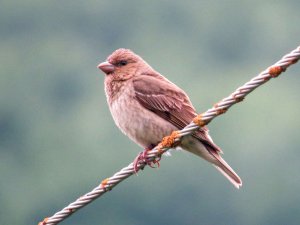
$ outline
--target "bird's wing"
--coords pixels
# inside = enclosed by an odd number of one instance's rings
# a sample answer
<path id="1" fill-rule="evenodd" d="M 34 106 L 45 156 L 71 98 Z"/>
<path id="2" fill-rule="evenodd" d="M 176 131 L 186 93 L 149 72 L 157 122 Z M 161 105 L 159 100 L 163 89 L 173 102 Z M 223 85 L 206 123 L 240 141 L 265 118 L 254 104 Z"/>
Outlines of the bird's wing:
<path id="1" fill-rule="evenodd" d="M 133 85 L 136 99 L 138 100 L 140 104 L 149 110 L 171 123 L 179 129 L 183 129 L 187 125 L 190 123 L 197 114 L 188 97 L 183 91 L 174 84 L 165 79 L 159 75 L 152 75 L 146 74 L 138 76 L 133 79 Z M 212 142 L 209 136 L 207 127 L 203 127 L 192 135 L 198 139 L 206 146 L 208 150 L 214 150 L 217 152 L 221 152 L 220 148 Z"/>

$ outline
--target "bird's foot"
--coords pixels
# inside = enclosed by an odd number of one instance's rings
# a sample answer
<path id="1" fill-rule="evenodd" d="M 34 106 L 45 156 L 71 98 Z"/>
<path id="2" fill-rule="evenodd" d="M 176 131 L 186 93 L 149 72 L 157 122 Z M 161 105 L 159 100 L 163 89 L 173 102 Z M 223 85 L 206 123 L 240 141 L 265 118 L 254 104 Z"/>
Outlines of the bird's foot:
<path id="1" fill-rule="evenodd" d="M 147 157 L 147 153 L 152 150 L 155 146 L 156 145 L 151 144 L 149 147 L 145 148 L 143 152 L 140 152 L 133 162 L 134 172 L 137 173 L 139 169 L 142 169 L 145 167 L 141 167 L 139 168 L 139 163 L 141 163 L 146 164 L 152 168 L 155 168 L 160 166 L 160 165 L 159 161 L 161 160 L 161 156 L 158 157 L 153 160 L 149 160 Z"/>

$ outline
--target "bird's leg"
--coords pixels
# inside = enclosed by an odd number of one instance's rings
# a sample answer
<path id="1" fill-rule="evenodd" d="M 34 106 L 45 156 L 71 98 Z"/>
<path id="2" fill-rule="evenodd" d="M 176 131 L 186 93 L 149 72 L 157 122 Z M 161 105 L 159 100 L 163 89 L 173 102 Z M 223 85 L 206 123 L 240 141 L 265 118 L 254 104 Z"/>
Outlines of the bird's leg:
<path id="1" fill-rule="evenodd" d="M 143 162 L 148 165 L 152 168 L 155 168 L 154 164 L 155 165 L 156 163 L 158 167 L 160 166 L 159 162 L 161 158 L 159 157 L 151 161 L 147 159 L 147 153 L 153 149 L 156 145 L 152 144 L 149 145 L 149 146 L 145 148 L 143 152 L 140 152 L 136 158 L 135 159 L 133 163 L 134 168 L 134 172 L 137 173 L 139 169 L 138 166 L 139 162 Z"/>

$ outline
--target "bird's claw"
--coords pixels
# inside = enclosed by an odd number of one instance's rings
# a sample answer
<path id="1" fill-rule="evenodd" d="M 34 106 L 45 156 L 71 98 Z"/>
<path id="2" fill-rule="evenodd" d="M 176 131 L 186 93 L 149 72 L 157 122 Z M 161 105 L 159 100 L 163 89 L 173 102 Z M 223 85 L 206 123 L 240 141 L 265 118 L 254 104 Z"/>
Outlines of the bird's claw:
<path id="1" fill-rule="evenodd" d="M 151 160 L 147 158 L 147 154 L 151 149 L 152 151 L 153 147 L 151 148 L 145 148 L 143 152 L 140 152 L 133 162 L 134 172 L 137 173 L 139 169 L 144 169 L 144 166 L 147 165 L 151 167 L 152 168 L 156 168 L 160 167 L 160 165 L 159 161 L 161 160 L 161 156 L 156 157 L 155 159 Z"/>

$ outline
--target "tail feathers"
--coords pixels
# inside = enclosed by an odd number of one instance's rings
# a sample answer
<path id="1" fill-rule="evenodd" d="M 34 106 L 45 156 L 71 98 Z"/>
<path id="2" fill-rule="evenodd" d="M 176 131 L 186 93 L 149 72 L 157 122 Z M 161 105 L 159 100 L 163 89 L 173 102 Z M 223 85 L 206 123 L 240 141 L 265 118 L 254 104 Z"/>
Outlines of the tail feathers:
<path id="1" fill-rule="evenodd" d="M 214 165 L 233 185 L 238 189 L 242 186 L 242 180 L 240 178 L 234 171 L 226 162 L 224 159 L 222 159 L 220 155 L 213 154 L 216 159 L 217 159 L 218 163 Z"/>
<path id="2" fill-rule="evenodd" d="M 238 189 L 242 186 L 242 182 L 238 175 L 232 171 L 229 172 L 225 170 L 224 169 L 219 167 L 215 165 L 214 165 L 227 179 Z"/>
<path id="3" fill-rule="evenodd" d="M 240 178 L 234 171 L 225 161 L 219 154 L 223 152 L 222 151 L 218 146 L 213 143 L 211 138 L 210 137 L 207 132 L 203 134 L 203 132 L 202 131 L 201 136 L 197 132 L 197 136 L 187 136 L 181 140 L 181 147 L 186 150 L 199 156 L 211 163 L 238 189 L 241 185 L 242 187 L 242 182 Z"/>

